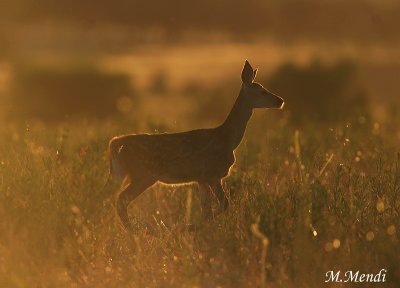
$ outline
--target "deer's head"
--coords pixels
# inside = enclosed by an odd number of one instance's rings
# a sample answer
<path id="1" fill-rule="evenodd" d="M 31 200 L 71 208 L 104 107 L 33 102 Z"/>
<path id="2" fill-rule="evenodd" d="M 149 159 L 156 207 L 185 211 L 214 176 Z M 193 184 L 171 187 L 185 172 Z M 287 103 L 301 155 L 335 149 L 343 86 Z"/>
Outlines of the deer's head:
<path id="1" fill-rule="evenodd" d="M 246 99 L 252 108 L 279 108 L 279 109 L 283 108 L 284 100 L 280 97 L 274 94 L 266 89 L 260 84 L 254 81 L 258 69 L 253 69 L 248 61 L 246 60 L 241 76 L 243 84 L 243 88 Z"/>

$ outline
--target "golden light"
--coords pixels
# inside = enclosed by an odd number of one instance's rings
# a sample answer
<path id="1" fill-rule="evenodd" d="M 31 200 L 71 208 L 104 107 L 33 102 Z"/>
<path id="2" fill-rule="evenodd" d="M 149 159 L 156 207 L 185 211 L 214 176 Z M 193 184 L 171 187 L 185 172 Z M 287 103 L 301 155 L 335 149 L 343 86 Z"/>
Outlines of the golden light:
<path id="1" fill-rule="evenodd" d="M 375 237 L 374 233 L 371 231 L 369 231 L 366 235 L 366 240 L 369 241 L 373 241 Z"/>
<path id="2" fill-rule="evenodd" d="M 393 225 L 389 225 L 391 226 L 388 226 L 387 230 L 387 234 L 392 236 L 393 235 L 396 233 L 396 227 Z"/>
<path id="3" fill-rule="evenodd" d="M 333 247 L 333 248 L 338 249 L 340 247 L 341 243 L 339 239 L 334 239 L 332 243 Z"/>
<path id="4" fill-rule="evenodd" d="M 383 201 L 379 200 L 378 201 L 376 205 L 376 208 L 378 212 L 382 213 L 385 209 L 385 205 L 384 205 Z"/>

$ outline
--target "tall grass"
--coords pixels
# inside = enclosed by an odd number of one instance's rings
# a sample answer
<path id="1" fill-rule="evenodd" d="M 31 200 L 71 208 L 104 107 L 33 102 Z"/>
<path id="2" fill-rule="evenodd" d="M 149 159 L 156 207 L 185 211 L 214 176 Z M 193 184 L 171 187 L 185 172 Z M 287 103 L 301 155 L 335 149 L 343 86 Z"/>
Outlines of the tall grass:
<path id="1" fill-rule="evenodd" d="M 108 139 L 119 132 L 115 125 L 105 123 L 83 124 L 65 124 L 55 127 L 31 126 L 3 128 L 0 155 L 0 287 L 253 287 L 325 287 L 325 273 L 330 270 L 359 270 L 365 273 L 376 273 L 383 268 L 388 269 L 386 287 L 395 287 L 400 281 L 400 248 L 398 239 L 400 203 L 400 159 L 397 138 L 383 126 L 361 122 L 330 126 L 308 125 L 297 131 L 284 122 L 257 115 L 247 131 L 246 138 L 237 152 L 237 164 L 223 184 L 230 196 L 231 205 L 227 212 L 210 223 L 203 221 L 200 212 L 198 187 L 194 185 L 173 187 L 157 184 L 142 195 L 130 207 L 130 214 L 137 216 L 141 228 L 135 236 L 123 231 L 115 212 L 114 202 L 118 184 L 114 183 L 103 189 L 107 174 L 105 151 Z M 197 232 L 190 232 L 184 227 L 188 222 L 196 224 Z M 145 227 L 156 227 L 155 233 L 148 233 Z M 368 283 L 364 287 L 374 287 Z"/>

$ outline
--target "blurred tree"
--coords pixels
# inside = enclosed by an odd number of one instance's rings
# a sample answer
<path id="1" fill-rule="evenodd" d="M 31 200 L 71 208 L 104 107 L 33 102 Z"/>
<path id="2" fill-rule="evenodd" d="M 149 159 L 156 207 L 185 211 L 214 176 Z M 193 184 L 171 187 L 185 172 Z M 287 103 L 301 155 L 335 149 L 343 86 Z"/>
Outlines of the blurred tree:
<path id="1" fill-rule="evenodd" d="M 323 122 L 327 123 L 357 119 L 361 116 L 369 118 L 370 113 L 367 98 L 363 88 L 357 80 L 356 73 L 356 67 L 354 63 L 345 60 L 331 66 L 325 65 L 318 61 L 313 62 L 307 66 L 301 66 L 291 63 L 287 63 L 282 65 L 267 82 L 268 88 L 282 96 L 285 100 L 285 108 L 289 111 L 291 122 L 297 125 L 306 121 Z"/>
<path id="2" fill-rule="evenodd" d="M 159 71 L 153 75 L 152 81 L 150 84 L 149 91 L 153 94 L 158 95 L 162 95 L 168 92 L 168 78 L 165 71 Z"/>
<path id="3" fill-rule="evenodd" d="M 13 115 L 24 118 L 36 117 L 45 120 L 60 120 L 69 115 L 73 116 L 78 115 L 90 118 L 101 118 L 109 116 L 116 113 L 118 100 L 122 97 L 132 98 L 134 95 L 130 82 L 129 76 L 122 74 L 110 74 L 102 72 L 93 67 L 78 67 L 62 68 L 62 69 L 34 67 L 17 67 L 11 91 L 11 103 L 13 107 Z"/>

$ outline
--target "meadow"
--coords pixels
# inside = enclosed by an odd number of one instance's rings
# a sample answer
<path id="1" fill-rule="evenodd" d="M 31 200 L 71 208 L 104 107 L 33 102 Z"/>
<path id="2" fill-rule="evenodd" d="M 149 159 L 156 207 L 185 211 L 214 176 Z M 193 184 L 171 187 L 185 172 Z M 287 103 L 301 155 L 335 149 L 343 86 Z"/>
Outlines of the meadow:
<path id="1" fill-rule="evenodd" d="M 0 2 L 0 288 L 49 287 L 282 287 L 400 287 L 400 145 L 400 110 L 398 76 L 400 72 L 399 25 L 400 5 L 394 0 L 282 1 L 138 1 L 132 0 L 102 1 L 43 1 L 21 0 Z M 107 144 L 112 137 L 120 134 L 176 132 L 216 126 L 224 120 L 240 89 L 240 72 L 246 58 L 259 70 L 256 80 L 286 100 L 284 110 L 255 111 L 236 154 L 236 164 L 223 184 L 229 198 L 230 208 L 209 223 L 201 215 L 199 190 L 196 184 L 169 186 L 158 183 L 137 198 L 128 209 L 137 233 L 124 231 L 116 212 L 116 202 L 120 182 L 108 181 Z M 376 274 L 385 270 L 385 283 L 324 282 L 340 270 L 342 281 L 346 280 L 344 273 Z"/>
<path id="2" fill-rule="evenodd" d="M 371 287 L 399 287 L 400 172 L 398 78 L 400 68 L 398 44 L 391 38 L 394 28 L 398 9 L 388 16 L 376 17 L 371 21 L 353 16 L 359 9 L 358 3 L 352 10 L 338 2 L 345 16 L 360 25 L 348 25 L 349 21 L 339 21 L 346 31 L 337 31 L 336 14 L 327 9 L 332 18 L 320 16 L 321 25 L 315 25 L 314 10 L 289 2 L 289 15 L 301 15 L 302 21 L 285 22 L 286 17 L 252 17 L 250 22 L 237 22 L 234 13 L 231 24 L 214 16 L 235 31 L 232 35 L 220 29 L 175 31 L 174 25 L 191 17 L 178 18 L 168 30 L 154 28 L 143 30 L 138 26 L 84 25 L 79 22 L 23 22 L 4 28 L 0 59 L 0 287 Z M 230 208 L 210 223 L 201 218 L 198 185 L 168 186 L 158 183 L 134 200 L 129 210 L 138 232 L 133 235 L 124 230 L 116 214 L 115 202 L 119 185 L 116 180 L 106 184 L 108 173 L 107 144 L 112 137 L 120 134 L 175 132 L 218 125 L 226 117 L 240 88 L 240 71 L 247 56 L 255 67 L 259 66 L 258 81 L 285 99 L 284 110 L 256 111 L 236 154 L 236 164 L 223 184 L 230 201 Z M 351 271 L 369 274 L 378 272 L 387 269 L 385 283 L 325 283 L 327 271 Z M 249 27 L 276 32 L 248 36 Z M 263 18 L 279 24 L 262 26 L 252 22 Z M 377 29 L 365 35 L 366 24 Z M 115 9 L 126 15 L 122 5 L 115 5 Z M 300 7 L 314 15 L 297 13 Z M 75 8 L 67 11 L 84 15 Z M 188 224 L 194 224 L 195 230 L 188 229 Z M 136 20 L 130 15 L 124 21 Z M 286 8 L 278 11 L 286 16 Z M 236 25 L 248 24 L 237 30 Z"/>
<path id="3" fill-rule="evenodd" d="M 330 123 L 305 122 L 300 126 L 293 125 L 286 111 L 257 111 L 248 128 L 244 140 L 236 153 L 237 161 L 232 173 L 224 182 L 232 206 L 210 224 L 201 218 L 197 185 L 169 186 L 157 184 L 140 196 L 130 207 L 130 214 L 139 222 L 137 234 L 126 233 L 116 215 L 115 202 L 118 185 L 115 181 L 105 186 L 108 170 L 106 151 L 108 140 L 114 135 L 131 132 L 157 132 L 181 130 L 173 126 L 154 127 L 150 120 L 138 128 L 136 121 L 116 117 L 108 121 L 71 120 L 51 125 L 35 122 L 3 125 L 1 133 L 0 164 L 0 287 L 356 287 L 358 283 L 325 283 L 327 271 L 351 270 L 363 273 L 378 273 L 382 268 L 387 270 L 387 283 L 363 283 L 361 287 L 396 287 L 400 281 L 400 249 L 398 236 L 400 205 L 400 156 L 398 148 L 397 118 L 383 125 L 361 116 L 349 121 Z M 186 229 L 186 224 L 195 224 L 198 229 L 194 232 Z M 225 106 L 230 107 L 231 98 Z"/>

